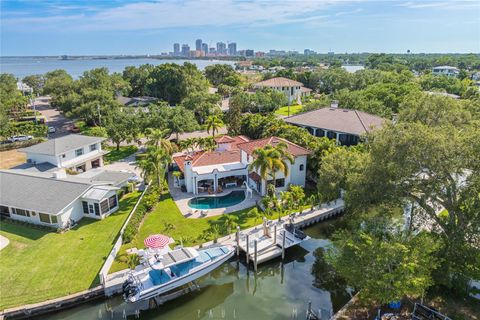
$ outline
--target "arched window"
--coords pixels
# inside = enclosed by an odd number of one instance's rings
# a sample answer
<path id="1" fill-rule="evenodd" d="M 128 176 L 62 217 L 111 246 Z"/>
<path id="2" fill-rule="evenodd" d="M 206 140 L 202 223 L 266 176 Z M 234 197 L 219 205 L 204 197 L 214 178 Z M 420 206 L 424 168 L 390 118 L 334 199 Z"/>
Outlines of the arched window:
<path id="1" fill-rule="evenodd" d="M 299 169 L 301 171 L 305 170 L 304 169 L 304 164 L 300 164 Z"/>

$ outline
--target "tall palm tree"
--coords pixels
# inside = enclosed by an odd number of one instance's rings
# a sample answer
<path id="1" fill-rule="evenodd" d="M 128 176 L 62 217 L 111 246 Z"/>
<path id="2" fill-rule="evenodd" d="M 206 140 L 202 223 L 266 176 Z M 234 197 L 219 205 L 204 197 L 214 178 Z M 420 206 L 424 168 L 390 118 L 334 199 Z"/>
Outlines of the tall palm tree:
<path id="1" fill-rule="evenodd" d="M 216 131 L 218 134 L 219 129 L 224 125 L 223 121 L 221 120 L 219 116 L 215 115 L 211 115 L 206 119 L 205 124 L 207 129 L 207 133 L 209 133 L 211 129 L 212 133 L 212 137 L 214 137 Z"/>
<path id="2" fill-rule="evenodd" d="M 148 128 L 146 133 L 147 137 L 148 140 L 146 144 L 150 146 L 154 146 L 156 148 L 162 148 L 170 154 L 173 154 L 173 146 L 171 142 L 166 138 L 169 134 L 171 132 L 167 129 Z"/>
<path id="3" fill-rule="evenodd" d="M 293 163 L 294 159 L 292 155 L 288 152 L 288 147 L 286 143 L 280 141 L 276 146 L 266 145 L 265 147 L 256 149 L 253 152 L 254 161 L 249 166 L 250 170 L 254 169 L 254 170 L 258 172 L 262 179 L 267 180 L 269 175 L 272 179 L 273 185 L 274 187 L 276 184 L 276 172 L 283 172 L 286 177 L 289 173 L 289 167 L 288 163 Z"/>
<path id="4" fill-rule="evenodd" d="M 146 178 L 154 176 L 156 184 L 162 192 L 162 184 L 169 165 L 172 160 L 171 156 L 168 151 L 162 148 L 158 147 L 149 147 L 146 152 L 145 157 L 138 161 L 137 160 L 137 165 L 142 171 L 142 175 Z"/>

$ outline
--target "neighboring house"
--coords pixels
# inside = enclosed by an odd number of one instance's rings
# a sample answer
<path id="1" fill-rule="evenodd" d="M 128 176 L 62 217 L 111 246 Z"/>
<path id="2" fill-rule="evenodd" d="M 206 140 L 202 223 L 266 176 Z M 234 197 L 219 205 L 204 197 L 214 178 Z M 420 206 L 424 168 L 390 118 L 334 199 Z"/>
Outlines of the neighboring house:
<path id="1" fill-rule="evenodd" d="M 0 215 L 13 219 L 31 223 L 50 226 L 56 228 L 64 228 L 86 217 L 97 219 L 102 219 L 119 209 L 117 190 L 127 185 L 129 177 L 133 177 L 133 173 L 97 170 L 95 174 L 89 172 L 88 176 L 77 175 L 73 176 L 67 175 L 62 169 L 56 172 L 39 173 L 22 170 L 0 170 Z"/>
<path id="2" fill-rule="evenodd" d="M 383 125 L 386 120 L 380 117 L 356 110 L 338 108 L 335 104 L 331 107 L 327 107 L 291 116 L 284 119 L 287 123 L 305 128 L 313 135 L 317 137 L 327 137 L 330 139 L 336 139 L 338 145 L 358 145 L 360 136 L 370 131 L 375 128 Z"/>
<path id="3" fill-rule="evenodd" d="M 432 69 L 432 74 L 435 75 L 443 75 L 451 77 L 457 77 L 460 71 L 459 69 L 451 66 L 437 66 Z"/>
<path id="4" fill-rule="evenodd" d="M 145 96 L 137 97 L 131 97 L 117 96 L 117 101 L 124 106 L 135 107 L 142 106 L 142 107 L 154 102 L 158 101 L 158 99 L 154 97 Z"/>
<path id="5" fill-rule="evenodd" d="M 426 93 L 430 95 L 434 95 L 448 97 L 455 99 L 459 99 L 461 97 L 458 95 L 454 94 L 450 94 L 446 92 L 429 91 L 425 91 Z"/>
<path id="6" fill-rule="evenodd" d="M 262 81 L 254 84 L 254 88 L 258 89 L 265 88 L 269 88 L 283 93 L 287 96 L 289 104 L 294 103 L 301 104 L 302 91 L 303 83 L 286 78 L 282 77 L 277 77 Z"/>
<path id="7" fill-rule="evenodd" d="M 302 98 L 310 96 L 313 90 L 309 88 L 305 87 L 301 87 L 300 89 L 301 93 L 301 96 Z"/>
<path id="8" fill-rule="evenodd" d="M 21 91 L 23 95 L 28 95 L 33 93 L 33 89 L 29 86 L 26 84 L 22 82 L 17 82 L 17 90 Z"/>
<path id="9" fill-rule="evenodd" d="M 102 150 L 101 142 L 105 140 L 105 138 L 80 135 L 73 134 L 54 139 L 25 148 L 18 150 L 26 153 L 27 165 L 40 167 L 63 168 L 73 170 L 79 172 L 83 172 L 95 168 L 103 166 L 103 155 L 108 152 Z"/>
<path id="10" fill-rule="evenodd" d="M 186 191 L 195 194 L 204 192 L 213 193 L 219 192 L 229 188 L 241 187 L 246 182 L 250 188 L 255 190 L 262 196 L 266 194 L 266 184 L 273 181 L 270 177 L 268 182 L 261 178 L 258 172 L 249 169 L 249 165 L 253 162 L 253 151 L 258 148 L 262 148 L 268 145 L 274 146 L 280 142 L 287 143 L 288 151 L 294 156 L 295 162 L 289 166 L 289 173 L 286 177 L 279 171 L 276 175 L 276 186 L 278 191 L 286 190 L 289 184 L 305 186 L 307 155 L 311 152 L 282 138 L 274 137 L 251 141 L 243 136 L 231 137 L 227 136 L 216 138 L 217 147 L 215 151 L 200 151 L 174 156 L 174 161 L 184 176 L 179 185 L 185 185 Z"/>

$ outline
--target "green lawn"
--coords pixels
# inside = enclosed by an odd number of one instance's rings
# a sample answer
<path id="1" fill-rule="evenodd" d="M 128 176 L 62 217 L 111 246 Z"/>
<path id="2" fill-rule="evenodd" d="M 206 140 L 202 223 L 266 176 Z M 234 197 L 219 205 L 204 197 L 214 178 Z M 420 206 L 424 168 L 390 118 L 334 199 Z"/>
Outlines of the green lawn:
<path id="1" fill-rule="evenodd" d="M 41 230 L 25 225 L 2 221 L 0 228 L 0 234 L 10 239 L 10 244 L 0 252 L 0 310 L 7 308 L 25 304 L 38 302 L 84 290 L 99 284 L 98 274 L 110 250 L 121 227 L 140 195 L 138 191 L 125 196 L 120 202 L 120 210 L 101 221 L 85 218 L 81 220 L 78 227 L 62 234 Z"/>
<path id="2" fill-rule="evenodd" d="M 150 235 L 160 233 L 172 237 L 178 244 L 182 238 L 185 246 L 197 245 L 206 241 L 205 232 L 210 229 L 212 225 L 217 225 L 221 235 L 227 235 L 227 229 L 225 226 L 225 221 L 228 216 L 237 216 L 237 222 L 242 229 L 261 223 L 261 219 L 255 219 L 247 216 L 247 213 L 251 208 L 227 214 L 207 218 L 189 219 L 184 217 L 169 194 L 163 196 L 163 198 L 157 205 L 152 212 L 148 213 L 135 239 L 130 243 L 123 245 L 116 260 L 112 266 L 110 273 L 118 271 L 127 268 L 124 259 L 126 255 L 125 250 L 133 247 L 140 248 L 144 248 L 143 240 Z"/>
<path id="3" fill-rule="evenodd" d="M 125 158 L 138 151 L 137 147 L 133 145 L 128 145 L 130 146 L 120 146 L 119 150 L 116 150 L 116 147 L 109 146 L 105 149 L 111 151 L 106 155 L 104 157 L 105 164 L 121 160 Z"/>
<path id="4" fill-rule="evenodd" d="M 293 115 L 298 113 L 301 112 L 302 108 L 302 105 L 291 105 L 290 108 L 290 115 Z M 277 115 L 288 116 L 288 110 L 289 106 L 284 106 L 275 111 L 275 112 Z"/>

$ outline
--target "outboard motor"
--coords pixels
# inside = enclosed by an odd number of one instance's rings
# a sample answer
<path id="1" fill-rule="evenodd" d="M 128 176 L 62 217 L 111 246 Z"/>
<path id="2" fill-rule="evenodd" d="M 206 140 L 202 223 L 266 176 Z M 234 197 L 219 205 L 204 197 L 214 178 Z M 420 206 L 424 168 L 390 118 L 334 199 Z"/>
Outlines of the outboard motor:
<path id="1" fill-rule="evenodd" d="M 140 291 L 140 289 L 135 285 L 133 280 L 131 279 L 129 279 L 125 281 L 122 286 L 122 290 L 124 299 L 128 301 L 132 301 L 132 298 L 136 296 Z"/>

